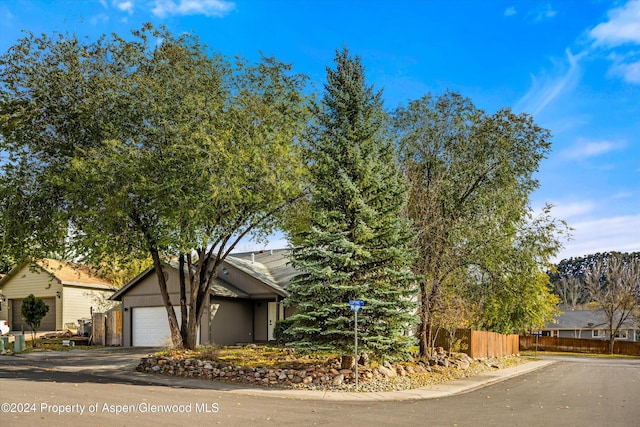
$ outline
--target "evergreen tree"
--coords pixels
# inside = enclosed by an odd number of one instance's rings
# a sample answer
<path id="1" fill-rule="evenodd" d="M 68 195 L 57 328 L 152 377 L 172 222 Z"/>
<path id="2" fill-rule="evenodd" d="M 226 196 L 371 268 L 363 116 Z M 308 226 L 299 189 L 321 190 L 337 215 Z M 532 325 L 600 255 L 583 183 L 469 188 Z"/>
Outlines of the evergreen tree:
<path id="1" fill-rule="evenodd" d="M 387 128 L 380 93 L 365 84 L 364 69 L 358 57 L 350 57 L 347 49 L 336 53 L 336 70 L 328 68 L 324 96 L 317 109 L 307 139 L 311 194 L 309 202 L 308 223 L 303 231 L 293 232 L 291 237 L 296 247 L 293 251 L 293 265 L 302 272 L 291 283 L 288 304 L 297 308 L 287 332 L 290 345 L 301 349 L 326 350 L 347 354 L 354 349 L 354 315 L 348 304 L 349 299 L 362 299 L 366 302 L 359 316 L 359 348 L 382 358 L 394 358 L 406 353 L 412 341 L 406 334 L 413 323 L 415 305 L 410 300 L 414 290 L 410 268 L 413 258 L 411 250 L 410 223 L 402 216 L 407 199 L 405 187 L 396 167 L 394 149 L 386 132 Z"/>

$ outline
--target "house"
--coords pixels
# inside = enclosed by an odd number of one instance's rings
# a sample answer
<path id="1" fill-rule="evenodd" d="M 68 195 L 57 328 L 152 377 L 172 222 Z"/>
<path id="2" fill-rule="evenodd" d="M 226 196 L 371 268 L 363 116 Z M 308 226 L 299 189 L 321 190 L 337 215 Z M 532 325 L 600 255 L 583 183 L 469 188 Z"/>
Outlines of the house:
<path id="1" fill-rule="evenodd" d="M 282 249 L 229 255 L 221 265 L 209 294 L 209 304 L 204 307 L 198 338 L 199 344 L 233 345 L 239 343 L 267 342 L 273 340 L 275 323 L 288 315 L 282 301 L 288 294 L 286 286 L 296 273 L 289 263 L 289 249 Z M 149 268 L 114 294 L 110 299 L 122 302 L 123 314 L 123 346 L 162 346 L 170 344 L 170 334 L 167 314 L 160 293 L 154 269 Z M 171 302 L 179 314 L 179 273 L 177 266 L 165 265 L 164 270 Z"/>
<path id="2" fill-rule="evenodd" d="M 598 339 L 608 339 L 608 325 L 607 318 L 602 310 L 573 310 L 567 311 L 556 317 L 553 322 L 546 324 L 542 331 L 542 336 L 569 338 Z M 638 341 L 639 337 L 637 333 L 639 327 L 638 323 L 631 315 L 623 324 L 618 333 L 617 340 Z"/>
<path id="3" fill-rule="evenodd" d="M 17 266 L 0 279 L 0 318 L 8 320 L 11 331 L 30 330 L 21 317 L 21 305 L 24 298 L 31 294 L 42 299 L 49 307 L 48 313 L 42 320 L 40 330 L 45 331 L 65 330 L 65 325 L 78 323 L 78 319 L 91 317 L 92 308 L 101 299 L 108 298 L 114 290 L 108 281 L 100 277 L 88 267 L 79 264 L 50 259 L 44 259 L 31 263 L 27 263 Z"/>

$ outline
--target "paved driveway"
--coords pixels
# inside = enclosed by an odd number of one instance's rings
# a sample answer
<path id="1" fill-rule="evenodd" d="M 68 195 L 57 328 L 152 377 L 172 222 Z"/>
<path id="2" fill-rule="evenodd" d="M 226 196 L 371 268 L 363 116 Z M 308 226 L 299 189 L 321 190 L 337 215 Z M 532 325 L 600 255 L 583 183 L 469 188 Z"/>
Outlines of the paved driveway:
<path id="1" fill-rule="evenodd" d="M 135 368 L 139 362 L 140 358 L 159 350 L 154 348 L 110 347 L 88 350 L 77 350 L 46 352 L 36 352 L 19 354 L 14 356 L 6 356 L 2 359 L 0 359 L 0 363 L 22 363 L 27 362 L 49 367 L 55 367 L 60 370 L 69 372 L 87 370 L 97 372 L 104 371 L 131 370 Z"/>

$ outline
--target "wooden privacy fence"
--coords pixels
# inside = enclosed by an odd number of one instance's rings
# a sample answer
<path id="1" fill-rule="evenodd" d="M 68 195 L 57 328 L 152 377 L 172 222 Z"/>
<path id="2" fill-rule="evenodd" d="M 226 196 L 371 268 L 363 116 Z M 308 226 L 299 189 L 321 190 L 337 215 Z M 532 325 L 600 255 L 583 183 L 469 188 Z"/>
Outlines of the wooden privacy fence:
<path id="1" fill-rule="evenodd" d="M 542 351 L 572 352 L 583 353 L 610 354 L 609 340 L 548 337 L 538 337 L 537 350 Z M 620 341 L 618 340 L 614 342 L 614 354 L 640 356 L 640 342 Z M 532 336 L 520 336 L 520 350 L 530 350 L 532 351 L 536 349 L 536 337 Z"/>
<path id="2" fill-rule="evenodd" d="M 501 357 L 519 353 L 519 336 L 515 334 L 506 335 L 493 332 L 481 331 L 477 331 L 466 329 L 460 329 L 456 331 L 454 341 L 459 343 L 459 347 L 454 350 L 465 353 L 473 358 L 496 357 Z M 440 330 L 435 341 L 436 346 L 441 347 L 447 350 L 453 345 L 450 341 L 450 336 L 448 332 Z"/>
<path id="3" fill-rule="evenodd" d="M 95 345 L 112 346 L 122 346 L 122 312 L 118 310 L 114 310 L 106 313 L 92 313 L 92 328 L 91 343 Z"/>

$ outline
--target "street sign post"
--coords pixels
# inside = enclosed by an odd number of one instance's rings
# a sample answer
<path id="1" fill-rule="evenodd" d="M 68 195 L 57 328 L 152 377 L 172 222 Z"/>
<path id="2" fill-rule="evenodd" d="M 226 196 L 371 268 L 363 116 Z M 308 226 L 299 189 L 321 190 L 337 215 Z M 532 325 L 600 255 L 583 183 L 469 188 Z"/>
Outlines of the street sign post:
<path id="1" fill-rule="evenodd" d="M 542 337 L 542 331 L 538 329 L 533 331 L 532 330 L 532 335 L 535 336 L 535 357 L 537 357 L 538 345 L 538 339 L 541 335 Z"/>
<path id="2" fill-rule="evenodd" d="M 364 300 L 349 300 L 350 308 L 354 312 L 355 320 L 354 336 L 355 342 L 354 348 L 355 350 L 355 383 L 356 391 L 358 388 L 358 349 L 357 351 L 358 341 L 357 333 L 358 327 L 357 314 L 364 305 Z"/>

